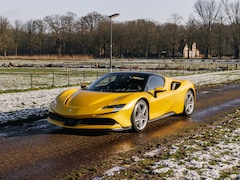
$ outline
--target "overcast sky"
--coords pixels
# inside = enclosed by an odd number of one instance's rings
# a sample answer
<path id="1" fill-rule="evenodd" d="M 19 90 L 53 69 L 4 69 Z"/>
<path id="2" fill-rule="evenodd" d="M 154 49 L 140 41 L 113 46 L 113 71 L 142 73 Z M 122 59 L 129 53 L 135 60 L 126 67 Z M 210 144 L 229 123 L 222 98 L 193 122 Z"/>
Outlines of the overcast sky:
<path id="1" fill-rule="evenodd" d="M 194 14 L 194 3 L 198 0 L 0 0 L 0 16 L 6 17 L 12 23 L 16 20 L 21 20 L 22 22 L 26 22 L 29 20 L 42 19 L 48 15 L 55 15 L 57 14 L 64 15 L 68 12 L 74 13 L 79 17 L 86 16 L 88 13 L 97 12 L 102 15 L 109 15 L 117 13 L 121 15 L 113 20 L 123 22 L 131 20 L 144 19 L 152 20 L 161 23 L 169 22 L 173 13 L 183 17 L 183 24 L 187 21 L 190 16 Z"/>

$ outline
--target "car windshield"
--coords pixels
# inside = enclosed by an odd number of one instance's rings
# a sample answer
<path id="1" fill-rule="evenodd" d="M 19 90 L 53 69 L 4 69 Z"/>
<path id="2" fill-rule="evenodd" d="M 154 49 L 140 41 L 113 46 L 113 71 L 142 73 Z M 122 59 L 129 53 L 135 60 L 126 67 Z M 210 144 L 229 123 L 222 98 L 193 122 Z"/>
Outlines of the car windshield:
<path id="1" fill-rule="evenodd" d="M 111 74 L 105 75 L 103 76 L 88 87 L 87 90 L 95 91 L 114 92 L 137 92 L 144 91 L 147 79 L 147 76 L 141 75 L 124 73 L 116 74 L 112 73 L 114 74 L 109 73 Z"/>

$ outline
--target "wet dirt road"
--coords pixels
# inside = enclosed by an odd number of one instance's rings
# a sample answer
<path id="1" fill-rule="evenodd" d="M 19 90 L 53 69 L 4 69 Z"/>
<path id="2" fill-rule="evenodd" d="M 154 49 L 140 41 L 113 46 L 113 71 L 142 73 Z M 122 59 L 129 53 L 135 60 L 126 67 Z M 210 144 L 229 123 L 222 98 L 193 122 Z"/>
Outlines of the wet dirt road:
<path id="1" fill-rule="evenodd" d="M 46 119 L 37 121 L 36 123 L 29 124 L 19 127 L 10 126 L 5 128 L 0 131 L 12 132 L 6 137 L 0 137 L 0 179 L 58 179 L 64 176 L 67 172 L 71 172 L 87 165 L 100 162 L 115 153 L 127 151 L 138 146 L 144 145 L 144 142 L 148 141 L 156 137 L 166 136 L 166 134 L 170 134 L 186 127 L 192 123 L 198 122 L 216 115 L 231 108 L 240 106 L 240 84 L 232 84 L 222 87 L 197 92 L 197 103 L 196 108 L 191 118 L 176 116 L 166 118 L 149 124 L 144 133 L 135 133 L 131 131 L 117 132 L 91 131 L 66 130 L 47 124 Z"/>

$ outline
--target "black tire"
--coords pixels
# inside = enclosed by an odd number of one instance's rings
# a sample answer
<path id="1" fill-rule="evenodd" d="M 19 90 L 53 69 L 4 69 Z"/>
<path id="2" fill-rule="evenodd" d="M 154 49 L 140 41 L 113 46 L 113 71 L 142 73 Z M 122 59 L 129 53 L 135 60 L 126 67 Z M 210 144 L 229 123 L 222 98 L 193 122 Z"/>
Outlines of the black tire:
<path id="1" fill-rule="evenodd" d="M 186 117 L 187 116 L 191 115 L 194 109 L 195 103 L 195 99 L 193 91 L 189 90 L 188 91 L 186 94 L 184 102 L 184 109 L 183 113 Z"/>
<path id="2" fill-rule="evenodd" d="M 132 126 L 133 130 L 135 130 L 137 132 L 143 131 L 145 128 L 148 122 L 149 117 L 148 114 L 148 106 L 146 102 L 142 99 L 140 99 L 136 104 L 133 110 L 131 118 Z"/>

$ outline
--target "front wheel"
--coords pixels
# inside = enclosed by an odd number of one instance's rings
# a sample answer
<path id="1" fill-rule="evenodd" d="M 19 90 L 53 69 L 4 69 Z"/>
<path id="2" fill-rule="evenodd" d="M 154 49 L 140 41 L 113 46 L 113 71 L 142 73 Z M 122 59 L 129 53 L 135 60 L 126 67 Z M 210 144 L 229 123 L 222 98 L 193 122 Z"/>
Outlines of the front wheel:
<path id="1" fill-rule="evenodd" d="M 191 115 L 194 109 L 195 101 L 194 95 L 192 91 L 190 90 L 189 90 L 186 95 L 185 97 L 184 108 L 183 114 L 187 116 Z"/>
<path id="2" fill-rule="evenodd" d="M 146 126 L 148 122 L 148 106 L 146 102 L 142 99 L 138 101 L 135 106 L 133 110 L 131 120 L 132 124 L 132 128 L 136 131 L 139 132 L 145 129 Z"/>

